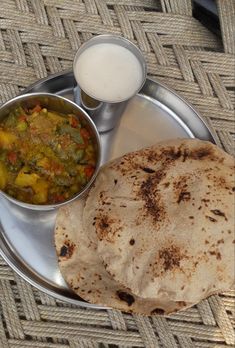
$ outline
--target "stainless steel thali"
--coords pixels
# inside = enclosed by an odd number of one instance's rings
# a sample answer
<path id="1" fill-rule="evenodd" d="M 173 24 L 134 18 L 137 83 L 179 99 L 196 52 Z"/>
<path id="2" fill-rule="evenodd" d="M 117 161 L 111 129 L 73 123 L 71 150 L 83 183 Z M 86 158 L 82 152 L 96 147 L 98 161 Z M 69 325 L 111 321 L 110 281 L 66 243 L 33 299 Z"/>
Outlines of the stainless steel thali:
<path id="1" fill-rule="evenodd" d="M 113 131 L 101 134 L 102 152 L 102 163 L 123 154 L 155 143 L 159 141 L 174 138 L 197 138 L 215 142 L 212 134 L 195 110 L 185 101 L 168 88 L 157 82 L 148 79 L 139 94 L 130 100 L 125 110 L 120 123 Z M 68 288 L 60 273 L 57 262 L 53 238 L 53 230 L 57 211 L 42 212 L 32 211 L 16 206 L 0 196 L 0 253 L 9 265 L 22 277 L 37 288 L 58 299 L 82 306 L 93 308 L 105 308 L 100 306 L 88 304 L 72 293 Z M 25 90 L 24 93 L 31 92 L 47 92 L 59 94 L 72 100 L 76 99 L 77 90 L 72 72 L 65 72 L 50 76 L 45 79 L 39 81 Z"/>

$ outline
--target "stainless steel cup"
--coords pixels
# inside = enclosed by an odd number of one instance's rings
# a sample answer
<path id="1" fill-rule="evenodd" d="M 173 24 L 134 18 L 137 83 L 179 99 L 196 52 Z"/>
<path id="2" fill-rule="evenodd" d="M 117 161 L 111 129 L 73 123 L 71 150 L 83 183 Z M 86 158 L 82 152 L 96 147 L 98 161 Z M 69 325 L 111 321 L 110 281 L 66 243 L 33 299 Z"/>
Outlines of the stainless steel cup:
<path id="1" fill-rule="evenodd" d="M 75 56 L 73 64 L 73 70 L 75 70 L 76 63 L 80 55 L 88 48 L 94 45 L 102 43 L 110 43 L 119 45 L 126 48 L 132 52 L 136 57 L 139 61 L 142 68 L 142 82 L 138 89 L 134 92 L 132 96 L 119 102 L 109 102 L 102 100 L 100 100 L 94 96 L 88 95 L 82 88 L 77 80 L 77 85 L 75 89 L 75 102 L 83 108 L 89 115 L 92 119 L 96 126 L 99 132 L 105 132 L 110 130 L 114 128 L 119 122 L 125 108 L 130 98 L 137 94 L 142 87 L 145 82 L 147 73 L 147 69 L 145 60 L 141 52 L 138 47 L 128 40 L 124 38 L 118 36 L 110 35 L 99 35 L 89 40 L 82 45 L 78 50 Z"/>

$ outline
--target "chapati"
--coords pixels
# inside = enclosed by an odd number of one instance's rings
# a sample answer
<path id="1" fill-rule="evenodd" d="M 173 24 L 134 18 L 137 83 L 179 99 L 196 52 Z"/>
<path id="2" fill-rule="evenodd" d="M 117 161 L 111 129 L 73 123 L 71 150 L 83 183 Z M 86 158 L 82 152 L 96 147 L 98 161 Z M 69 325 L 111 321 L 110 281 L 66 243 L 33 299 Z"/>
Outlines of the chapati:
<path id="1" fill-rule="evenodd" d="M 144 315 L 169 313 L 177 311 L 187 306 L 193 305 L 172 301 L 164 294 L 157 299 L 142 299 L 135 295 L 128 289 L 122 286 L 112 278 L 106 270 L 96 251 L 97 245 L 95 238 L 89 240 L 87 231 L 83 229 L 82 222 L 82 217 L 85 200 L 79 200 L 61 208 L 57 216 L 55 230 L 55 242 L 58 258 L 60 270 L 64 278 L 70 287 L 75 293 L 88 302 L 113 307 L 128 312 L 133 312 L 145 314 Z"/>
<path id="2" fill-rule="evenodd" d="M 112 278 L 137 296 L 148 299 L 159 299 L 163 296 L 176 303 L 196 303 L 210 295 L 234 287 L 234 192 L 235 188 L 234 177 L 234 159 L 218 147 L 210 143 L 196 139 L 178 139 L 157 144 L 151 147 L 125 155 L 105 166 L 100 172 L 88 196 L 83 214 L 83 228 L 90 237 L 96 235 L 97 240 L 96 253 L 103 263 L 106 270 Z"/>

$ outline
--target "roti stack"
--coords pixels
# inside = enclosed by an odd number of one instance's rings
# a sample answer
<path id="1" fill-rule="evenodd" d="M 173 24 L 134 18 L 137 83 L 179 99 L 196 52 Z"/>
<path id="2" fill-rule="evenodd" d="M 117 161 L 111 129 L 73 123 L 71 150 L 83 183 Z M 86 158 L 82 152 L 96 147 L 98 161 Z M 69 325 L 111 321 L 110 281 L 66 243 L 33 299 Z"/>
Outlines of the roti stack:
<path id="1" fill-rule="evenodd" d="M 234 286 L 234 194 L 235 187 L 234 178 L 234 161 L 232 157 L 211 143 L 193 139 L 179 139 L 156 144 L 151 147 L 128 154 L 105 165 L 100 172 L 86 199 L 77 201 L 60 209 L 57 219 L 55 231 L 55 239 L 60 269 L 69 286 L 86 301 L 127 311 L 145 314 L 168 314 L 191 306 L 212 294 L 227 290 Z"/>

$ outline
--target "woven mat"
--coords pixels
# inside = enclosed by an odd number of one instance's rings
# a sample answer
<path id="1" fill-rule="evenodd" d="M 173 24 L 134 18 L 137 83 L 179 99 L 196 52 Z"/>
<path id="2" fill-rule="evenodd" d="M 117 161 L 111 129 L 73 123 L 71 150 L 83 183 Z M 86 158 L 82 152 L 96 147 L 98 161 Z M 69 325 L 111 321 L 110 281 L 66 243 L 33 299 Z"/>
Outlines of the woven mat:
<path id="1" fill-rule="evenodd" d="M 95 34 L 112 33 L 124 36 L 138 45 L 146 57 L 149 75 L 165 83 L 187 99 L 199 110 L 215 134 L 218 144 L 230 153 L 234 153 L 233 138 L 235 132 L 234 123 L 235 50 L 234 41 L 235 5 L 234 0 L 221 0 L 217 2 L 220 18 L 221 38 L 217 37 L 192 17 L 192 1 L 184 0 L 39 0 L 0 0 L 0 104 L 14 96 L 30 84 L 52 73 L 70 68 L 75 52 L 80 45 Z M 137 315 L 127 315 L 115 310 L 89 310 L 60 302 L 35 289 L 16 275 L 4 261 L 0 258 L 0 347 L 7 348 L 45 347 L 50 348 L 106 348 L 116 347 L 213 348 L 232 347 L 235 341 L 234 329 L 235 321 L 235 292 L 231 291 L 211 297 L 190 309 L 168 317 L 144 317 Z"/>

